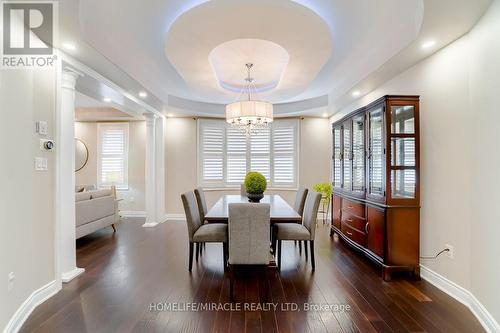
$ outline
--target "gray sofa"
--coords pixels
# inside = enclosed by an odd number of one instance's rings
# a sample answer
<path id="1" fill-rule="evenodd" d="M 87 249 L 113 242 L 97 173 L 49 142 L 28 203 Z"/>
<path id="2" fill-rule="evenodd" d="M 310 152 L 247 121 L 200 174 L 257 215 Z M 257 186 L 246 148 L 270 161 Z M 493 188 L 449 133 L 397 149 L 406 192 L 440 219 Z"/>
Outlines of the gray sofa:
<path id="1" fill-rule="evenodd" d="M 94 232 L 102 228 L 110 226 L 115 228 L 114 224 L 119 222 L 118 206 L 118 202 L 112 195 L 111 190 L 106 189 L 104 190 L 98 190 L 75 193 L 76 217 L 76 239 L 77 239 Z"/>

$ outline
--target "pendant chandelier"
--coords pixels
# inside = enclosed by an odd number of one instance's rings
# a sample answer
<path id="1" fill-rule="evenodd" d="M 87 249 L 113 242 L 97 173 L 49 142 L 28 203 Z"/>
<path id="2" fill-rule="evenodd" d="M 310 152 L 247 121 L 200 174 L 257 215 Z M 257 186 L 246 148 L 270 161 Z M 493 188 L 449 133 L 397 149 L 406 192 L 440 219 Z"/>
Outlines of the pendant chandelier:
<path id="1" fill-rule="evenodd" d="M 255 80 L 251 76 L 252 63 L 246 63 L 247 73 L 247 78 L 245 78 L 245 86 L 242 90 L 240 96 L 236 102 L 226 105 L 226 121 L 232 126 L 244 132 L 247 136 L 256 133 L 260 130 L 267 127 L 273 120 L 273 106 L 270 102 L 261 101 L 256 98 L 257 94 L 257 89 L 255 85 Z"/>

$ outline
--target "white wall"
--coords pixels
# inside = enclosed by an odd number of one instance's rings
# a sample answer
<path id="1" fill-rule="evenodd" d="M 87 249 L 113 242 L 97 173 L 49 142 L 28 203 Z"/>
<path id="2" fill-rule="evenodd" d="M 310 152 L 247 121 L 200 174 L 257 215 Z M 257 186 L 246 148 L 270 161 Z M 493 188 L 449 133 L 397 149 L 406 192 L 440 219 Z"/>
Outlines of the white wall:
<path id="1" fill-rule="evenodd" d="M 55 250 L 54 246 L 55 220 L 54 202 L 55 198 L 55 152 L 40 151 L 39 137 L 35 132 L 35 121 L 40 120 L 47 120 L 50 138 L 55 138 L 56 82 L 54 70 L 28 70 L 12 69 L 0 71 L 0 139 L 3 143 L 0 161 L 0 282 L 0 329 L 2 330 L 19 307 L 34 291 L 55 280 Z M 48 171 L 34 171 L 34 156 L 44 157 L 48 159 Z M 15 272 L 14 288 L 8 293 L 7 289 L 7 276 L 9 272 Z"/>
<path id="2" fill-rule="evenodd" d="M 472 183 L 475 196 L 473 202 L 473 219 L 471 219 L 471 291 L 496 319 L 500 323 L 500 289 L 498 285 L 500 278 L 500 242 L 498 237 L 500 233 L 500 211 L 498 207 L 500 203 L 500 1 L 496 0 L 480 22 L 471 32 L 469 38 L 469 111 L 474 114 L 476 139 L 474 149 L 474 168 L 471 173 L 473 177 Z"/>
<path id="3" fill-rule="evenodd" d="M 470 33 L 432 56 L 397 76 L 366 96 L 345 108 L 333 117 L 332 122 L 345 114 L 386 94 L 417 94 L 421 96 L 421 255 L 433 255 L 447 244 L 454 246 L 454 260 L 443 256 L 434 261 L 424 260 L 422 264 L 472 292 L 496 319 L 500 322 L 500 290 L 497 285 L 500 280 L 500 262 L 498 258 L 500 251 L 500 211 L 496 208 L 500 201 L 500 93 L 500 0 L 496 0 L 486 15 Z"/>
<path id="4" fill-rule="evenodd" d="M 182 193 L 193 190 L 197 185 L 197 121 L 192 118 L 168 118 L 166 122 L 166 204 L 167 214 L 183 214 L 183 209 L 180 197 Z M 331 129 L 328 119 L 318 118 L 303 118 L 300 122 L 299 167 L 299 185 L 310 188 L 316 183 L 330 181 L 331 139 Z M 238 194 L 240 189 L 236 190 L 208 190 L 206 193 L 207 205 L 211 206 L 224 194 Z M 268 191 L 269 194 L 279 194 L 292 205 L 295 198 L 295 191 L 287 190 Z"/>
<path id="5" fill-rule="evenodd" d="M 128 172 L 129 190 L 118 190 L 117 194 L 118 198 L 124 199 L 119 203 L 120 210 L 127 211 L 145 211 L 145 151 L 146 127 L 144 121 L 134 121 L 129 123 L 129 151 Z M 97 184 L 97 126 L 98 122 L 75 122 L 75 136 L 80 139 L 86 144 L 89 151 L 89 159 L 85 167 L 76 173 L 76 184 Z"/>

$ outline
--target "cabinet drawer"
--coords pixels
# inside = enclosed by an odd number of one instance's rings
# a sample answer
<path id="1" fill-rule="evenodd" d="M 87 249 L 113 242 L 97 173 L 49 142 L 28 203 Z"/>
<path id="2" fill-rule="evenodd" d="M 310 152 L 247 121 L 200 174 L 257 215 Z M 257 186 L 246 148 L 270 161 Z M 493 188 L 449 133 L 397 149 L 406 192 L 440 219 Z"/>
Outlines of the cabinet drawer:
<path id="1" fill-rule="evenodd" d="M 347 224 L 351 227 L 357 229 L 362 232 L 365 232 L 366 220 L 363 218 L 361 218 L 344 211 L 342 215 L 342 222 L 343 224 Z"/>
<path id="2" fill-rule="evenodd" d="M 342 202 L 342 207 L 343 211 L 345 211 L 353 215 L 355 215 L 364 218 L 365 216 L 365 205 L 362 203 L 360 203 L 345 199 L 343 199 Z"/>
<path id="3" fill-rule="evenodd" d="M 366 236 L 365 233 L 359 231 L 351 227 L 347 224 L 342 223 L 341 230 L 343 234 L 353 241 L 361 246 L 365 247 L 366 240 Z"/>

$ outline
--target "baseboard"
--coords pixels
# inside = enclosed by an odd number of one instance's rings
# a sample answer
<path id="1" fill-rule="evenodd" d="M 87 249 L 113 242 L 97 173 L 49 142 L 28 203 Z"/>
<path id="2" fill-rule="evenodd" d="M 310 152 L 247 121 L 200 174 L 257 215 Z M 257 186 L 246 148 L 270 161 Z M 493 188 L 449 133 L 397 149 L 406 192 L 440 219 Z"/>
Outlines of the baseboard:
<path id="1" fill-rule="evenodd" d="M 183 214 L 166 214 L 164 218 L 166 222 L 167 221 L 175 221 L 173 220 L 180 221 L 185 221 L 186 219 L 185 215 Z"/>
<path id="2" fill-rule="evenodd" d="M 83 268 L 76 268 L 68 272 L 64 273 L 61 274 L 61 280 L 63 283 L 67 283 L 69 282 L 81 274 L 85 272 L 85 269 Z"/>
<path id="3" fill-rule="evenodd" d="M 119 214 L 123 217 L 146 217 L 147 215 L 148 214 L 144 211 L 120 211 Z"/>
<path id="4" fill-rule="evenodd" d="M 487 332 L 492 333 L 500 332 L 500 325 L 474 295 L 469 291 L 425 266 L 421 265 L 421 277 L 425 280 L 463 304 L 467 306 L 476 317 Z"/>
<path id="5" fill-rule="evenodd" d="M 32 293 L 22 304 L 17 310 L 11 318 L 6 326 L 3 331 L 5 333 L 13 333 L 18 332 L 26 320 L 36 307 L 57 293 L 61 289 L 61 285 L 54 280 L 37 290 Z"/>

